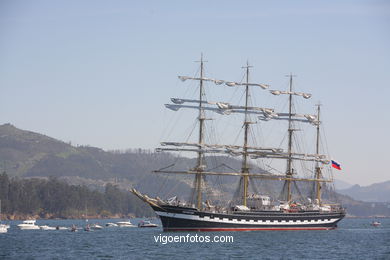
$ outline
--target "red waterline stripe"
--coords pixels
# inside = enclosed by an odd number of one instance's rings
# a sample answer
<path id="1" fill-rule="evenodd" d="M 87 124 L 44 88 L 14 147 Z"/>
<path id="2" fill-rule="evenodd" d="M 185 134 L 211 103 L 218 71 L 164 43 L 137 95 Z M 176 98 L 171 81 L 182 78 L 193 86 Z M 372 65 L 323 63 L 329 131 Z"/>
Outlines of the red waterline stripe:
<path id="1" fill-rule="evenodd" d="M 164 228 L 164 231 L 251 231 L 262 230 L 266 231 L 295 230 L 331 230 L 336 228 L 334 227 L 304 227 L 300 228 Z"/>

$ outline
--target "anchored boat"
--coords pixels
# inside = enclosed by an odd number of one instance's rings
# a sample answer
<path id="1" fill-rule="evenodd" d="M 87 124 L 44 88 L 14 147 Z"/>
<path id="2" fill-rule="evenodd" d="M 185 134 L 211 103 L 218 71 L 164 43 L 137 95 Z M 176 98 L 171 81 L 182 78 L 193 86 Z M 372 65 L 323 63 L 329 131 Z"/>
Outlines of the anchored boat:
<path id="1" fill-rule="evenodd" d="M 10 228 L 10 226 L 6 224 L 2 224 L 1 221 L 1 199 L 0 201 L 0 233 L 7 233 L 9 228 Z"/>
<path id="2" fill-rule="evenodd" d="M 320 153 L 320 104 L 315 114 L 302 114 L 295 111 L 294 98 L 310 99 L 312 94 L 293 91 L 293 75 L 289 75 L 288 90 L 268 90 L 269 85 L 261 83 L 251 83 L 250 78 L 250 67 L 248 63 L 244 68 L 245 74 L 243 82 L 236 82 L 209 78 L 204 75 L 204 61 L 202 56 L 200 63 L 200 74 L 194 77 L 186 76 L 178 76 L 181 81 L 195 81 L 199 83 L 198 99 L 172 98 L 172 103 L 164 105 L 173 112 L 185 109 L 197 109 L 197 123 L 198 133 L 197 140 L 193 142 L 162 142 L 155 152 L 179 152 L 196 154 L 196 164 L 193 168 L 178 170 L 169 165 L 153 172 L 161 174 L 177 174 L 185 176 L 194 175 L 191 197 L 187 201 L 176 197 L 169 199 L 152 198 L 134 189 L 131 192 L 150 205 L 161 220 L 164 231 L 238 231 L 261 230 L 324 230 L 336 228 L 338 222 L 344 218 L 345 210 L 339 205 L 323 199 L 321 195 L 326 183 L 331 183 L 333 179 L 325 178 L 323 172 L 325 168 L 331 173 L 331 160 L 325 155 Z M 237 120 L 241 114 L 241 125 L 236 131 L 243 131 L 241 144 L 228 144 L 212 143 L 211 138 L 206 139 L 206 121 L 210 112 L 222 117 L 234 116 Z M 261 127 L 266 127 L 267 121 L 287 121 L 285 134 L 287 141 L 286 146 L 267 147 L 259 145 L 265 140 L 250 143 L 256 136 L 251 128 L 261 123 Z M 206 182 L 210 176 L 229 177 L 236 177 L 237 189 L 230 200 L 221 199 L 214 201 L 210 198 L 205 198 L 210 187 Z M 243 88 L 244 104 L 231 104 L 227 102 L 206 100 L 205 83 L 225 86 L 231 88 Z M 256 97 L 260 89 L 264 95 L 287 96 L 288 112 L 279 112 L 272 108 L 254 106 L 251 97 Z M 301 151 L 295 141 L 298 124 L 307 124 L 312 126 L 315 138 L 315 146 L 312 153 Z M 241 170 L 216 170 L 219 166 L 210 168 L 206 164 L 206 157 L 221 155 L 241 158 Z M 256 186 L 256 181 L 262 181 L 282 183 L 279 198 L 274 198 Z M 270 161 L 286 161 L 283 172 L 268 165 Z M 301 195 L 301 187 L 308 187 L 312 192 L 310 196 Z M 267 170 L 252 165 L 257 161 L 261 161 L 263 166 L 269 166 Z M 300 164 L 311 164 L 300 168 Z M 339 170 L 341 166 L 336 163 Z"/>
<path id="3" fill-rule="evenodd" d="M 36 220 L 26 220 L 24 221 L 23 222 L 23 223 L 16 225 L 22 230 L 36 230 L 40 229 L 40 227 L 34 223 L 36 223 Z"/>

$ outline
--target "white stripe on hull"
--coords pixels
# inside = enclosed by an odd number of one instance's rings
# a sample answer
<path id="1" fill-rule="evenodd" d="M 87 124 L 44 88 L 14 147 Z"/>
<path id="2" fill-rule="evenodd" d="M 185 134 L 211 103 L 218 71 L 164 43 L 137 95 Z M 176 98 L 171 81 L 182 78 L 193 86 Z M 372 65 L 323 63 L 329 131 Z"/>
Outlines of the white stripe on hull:
<path id="1" fill-rule="evenodd" d="M 202 217 L 202 218 L 197 215 L 191 215 L 176 213 L 172 213 L 157 211 L 155 211 L 157 215 L 167 217 L 190 220 L 201 221 L 220 223 L 233 224 L 251 225 L 255 224 L 259 224 L 264 225 L 264 224 L 275 225 L 288 225 L 295 226 L 293 225 L 312 224 L 328 224 L 337 222 L 340 218 L 332 218 L 313 220 L 294 220 L 296 221 L 290 220 L 289 221 L 283 220 L 280 221 L 276 220 L 267 220 L 263 221 L 261 220 L 255 221 L 257 220 L 251 220 L 247 221 L 245 218 L 240 220 L 236 219 L 229 220 L 228 218 L 223 218 L 223 219 L 215 217 L 216 218 L 211 218 L 207 216 Z"/>

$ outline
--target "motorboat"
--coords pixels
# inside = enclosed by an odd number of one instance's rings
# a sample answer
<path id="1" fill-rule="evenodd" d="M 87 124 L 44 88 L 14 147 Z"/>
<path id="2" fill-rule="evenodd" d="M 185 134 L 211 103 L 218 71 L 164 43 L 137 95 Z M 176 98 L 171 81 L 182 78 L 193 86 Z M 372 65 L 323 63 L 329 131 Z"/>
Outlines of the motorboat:
<path id="1" fill-rule="evenodd" d="M 0 224 L 0 233 L 7 233 L 8 231 L 9 225 L 4 224 Z"/>
<path id="2" fill-rule="evenodd" d="M 116 222 L 116 224 L 120 227 L 136 227 L 129 221 L 119 221 L 121 222 Z"/>
<path id="3" fill-rule="evenodd" d="M 377 227 L 381 225 L 381 222 L 377 221 L 373 221 L 371 224 L 371 226 Z"/>
<path id="4" fill-rule="evenodd" d="M 36 220 L 26 220 L 21 224 L 16 225 L 22 230 L 37 230 L 41 228 L 37 225 L 35 225 Z"/>
<path id="5" fill-rule="evenodd" d="M 0 233 L 7 233 L 9 228 L 10 228 L 10 226 L 5 224 L 2 224 L 1 221 L 1 199 L 0 201 Z"/>
<path id="6" fill-rule="evenodd" d="M 77 226 L 73 224 L 71 227 L 70 231 L 73 232 L 77 232 L 78 230 L 77 231 Z"/>
<path id="7" fill-rule="evenodd" d="M 104 228 L 100 225 L 96 223 L 95 224 L 91 224 L 90 227 L 90 229 L 97 230 L 103 229 Z"/>
<path id="8" fill-rule="evenodd" d="M 113 223 L 106 223 L 106 227 L 117 227 L 118 225 L 119 224 Z"/>
<path id="9" fill-rule="evenodd" d="M 56 226 L 55 229 L 58 230 L 69 230 L 69 228 L 67 227 Z"/>
<path id="10" fill-rule="evenodd" d="M 149 228 L 158 227 L 158 225 L 150 222 L 151 221 L 141 221 L 140 223 L 139 221 L 138 227 L 143 228 Z"/>
<path id="11" fill-rule="evenodd" d="M 89 224 L 88 224 L 84 227 L 84 231 L 91 231 L 91 229 Z"/>
<path id="12" fill-rule="evenodd" d="M 56 227 L 51 227 L 47 225 L 43 225 L 38 227 L 42 230 L 56 230 Z"/>

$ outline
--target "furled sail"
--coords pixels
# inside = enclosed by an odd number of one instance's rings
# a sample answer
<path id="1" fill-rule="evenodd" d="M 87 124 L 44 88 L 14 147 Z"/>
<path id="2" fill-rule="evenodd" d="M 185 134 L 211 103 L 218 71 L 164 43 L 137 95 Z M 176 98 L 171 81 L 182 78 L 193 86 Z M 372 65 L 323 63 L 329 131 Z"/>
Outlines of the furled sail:
<path id="1" fill-rule="evenodd" d="M 241 149 L 245 148 L 243 146 L 235 145 L 231 145 L 211 144 L 201 144 L 197 143 L 179 142 L 161 142 L 161 146 L 175 146 L 179 147 L 186 146 L 201 147 L 216 148 L 235 149 Z M 257 147 L 247 146 L 246 148 L 251 150 L 264 151 L 270 151 L 279 152 L 279 153 L 283 152 L 283 149 L 278 148 L 262 147 Z"/>
<path id="2" fill-rule="evenodd" d="M 239 113 L 258 114 L 263 115 L 263 113 L 269 114 L 273 113 L 274 110 L 270 108 L 252 107 L 247 107 L 247 111 L 244 106 L 240 106 L 232 105 L 228 103 L 224 102 L 216 102 L 202 101 L 202 104 L 211 105 L 209 106 L 202 106 L 202 109 L 198 106 L 192 105 L 186 105 L 183 103 L 200 103 L 200 100 L 190 99 L 171 98 L 171 101 L 175 104 L 164 104 L 169 110 L 177 111 L 182 108 L 194 109 L 198 110 L 200 109 L 214 112 L 219 114 L 226 115 L 233 113 Z"/>
<path id="3" fill-rule="evenodd" d="M 274 90 L 270 90 L 270 93 L 274 95 L 279 95 L 284 94 L 301 96 L 305 98 L 305 99 L 309 99 L 312 95 L 308 93 L 297 92 L 289 91 Z"/>
<path id="4" fill-rule="evenodd" d="M 193 103 L 198 103 L 199 105 L 200 101 L 199 100 L 193 99 L 189 99 L 175 98 L 171 98 L 171 101 L 175 104 Z M 202 99 L 202 104 L 215 104 L 215 102 L 210 102 L 203 100 Z"/>
<path id="5" fill-rule="evenodd" d="M 278 148 L 262 147 L 245 147 L 246 151 L 244 152 L 244 146 L 230 145 L 206 144 L 179 142 L 161 142 L 161 146 L 165 146 L 162 148 L 157 148 L 156 152 L 170 151 L 177 152 L 191 152 L 214 153 L 223 153 L 228 154 L 234 156 L 240 156 L 244 154 L 244 153 L 257 155 L 260 154 L 275 154 L 279 155 L 284 153 L 283 149 Z M 183 147 L 197 147 L 195 148 L 181 148 Z M 165 147 L 170 146 L 172 147 Z"/>
<path id="6" fill-rule="evenodd" d="M 212 82 L 216 84 L 217 85 L 225 84 L 225 85 L 230 87 L 241 86 L 257 86 L 263 88 L 261 89 L 265 89 L 269 88 L 269 85 L 261 83 L 244 83 L 228 81 L 215 79 L 203 77 L 196 77 L 182 76 L 178 76 L 179 79 L 184 82 L 184 81 L 189 80 L 199 80 Z"/>
<path id="7" fill-rule="evenodd" d="M 258 117 L 259 119 L 264 121 L 268 121 L 272 119 L 277 120 L 288 120 L 309 123 L 313 125 L 317 125 L 320 123 L 316 115 L 306 114 L 297 114 L 295 113 L 291 114 L 291 118 L 289 117 L 290 113 L 276 113 L 272 111 L 264 111 L 263 115 L 262 115 Z"/>

